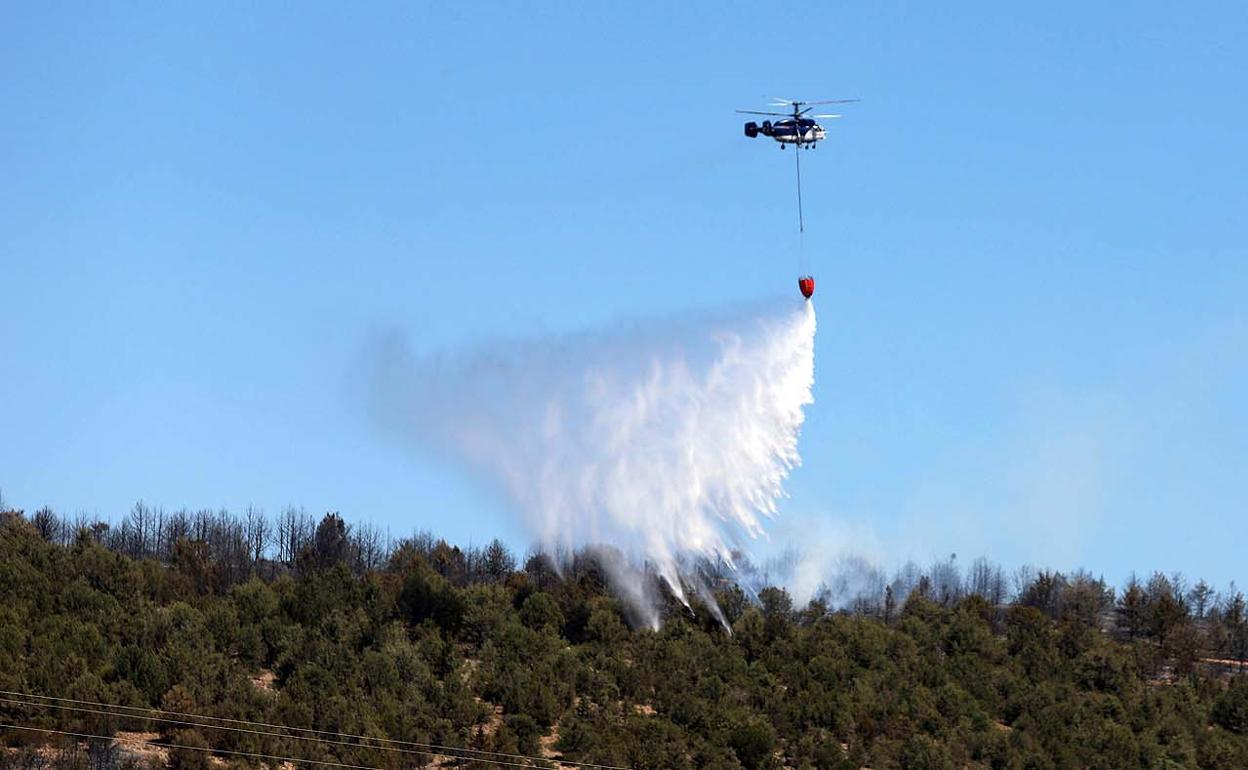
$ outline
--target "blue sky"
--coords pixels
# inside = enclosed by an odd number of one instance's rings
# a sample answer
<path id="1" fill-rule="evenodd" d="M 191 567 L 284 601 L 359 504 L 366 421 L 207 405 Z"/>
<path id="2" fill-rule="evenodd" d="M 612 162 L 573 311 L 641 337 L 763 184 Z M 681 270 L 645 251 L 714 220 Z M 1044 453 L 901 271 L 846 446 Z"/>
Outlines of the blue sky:
<path id="1" fill-rule="evenodd" d="M 369 426 L 350 378 L 363 340 L 376 328 L 401 327 L 420 349 L 455 348 L 484 338 L 538 336 L 723 305 L 792 290 L 798 263 L 790 154 L 744 137 L 734 108 L 761 108 L 764 95 L 865 99 L 829 125 L 829 141 L 805 157 L 806 255 L 819 281 L 816 397 L 782 517 L 857 539 L 888 562 L 944 554 L 1092 569 L 1118 581 L 1132 570 L 1181 570 L 1219 582 L 1245 578 L 1243 532 L 1248 513 L 1248 223 L 1248 101 L 1243 98 L 1248 10 L 1242 3 L 1006 6 L 998 4 L 820 4 L 795 12 L 767 3 L 279 4 L 25 3 L 0 8 L 0 352 L 0 488 L 11 505 L 118 516 L 139 498 L 169 508 L 303 505 L 385 525 L 398 535 L 425 526 L 460 542 L 525 538 L 509 513 L 451 470 L 399 451 Z"/>

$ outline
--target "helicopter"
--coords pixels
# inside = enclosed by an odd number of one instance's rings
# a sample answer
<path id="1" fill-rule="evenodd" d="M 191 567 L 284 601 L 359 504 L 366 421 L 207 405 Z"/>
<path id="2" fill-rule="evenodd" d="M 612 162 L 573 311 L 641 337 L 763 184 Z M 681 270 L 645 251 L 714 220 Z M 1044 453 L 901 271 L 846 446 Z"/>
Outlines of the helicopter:
<path id="1" fill-rule="evenodd" d="M 808 111 L 819 105 L 853 103 L 860 99 L 842 99 L 805 102 L 773 97 L 772 107 L 785 107 L 792 112 L 737 110 L 741 114 L 775 116 L 783 119 L 776 121 L 764 120 L 761 125 L 753 121 L 745 123 L 744 132 L 747 137 L 754 138 L 761 134 L 772 138 L 779 143 L 783 150 L 787 144 L 813 149 L 817 142 L 826 138 L 826 131 L 815 119 L 832 119 L 842 117 L 838 114 L 826 114 L 808 115 Z"/>
<path id="2" fill-rule="evenodd" d="M 736 110 L 743 114 L 773 116 L 783 118 L 776 121 L 764 120 L 761 125 L 753 121 L 744 124 L 745 136 L 755 139 L 760 133 L 777 141 L 783 150 L 787 144 L 794 144 L 797 178 L 797 193 L 799 232 L 804 232 L 804 218 L 802 212 L 800 153 L 796 151 L 804 148 L 813 150 L 818 142 L 826 138 L 826 131 L 815 119 L 840 118 L 840 114 L 807 114 L 817 105 L 853 103 L 860 99 L 843 99 L 806 102 L 773 97 L 773 102 L 770 106 L 777 108 L 783 107 L 792 111 L 787 112 Z M 798 276 L 798 285 L 801 295 L 809 302 L 815 290 L 815 281 L 812 275 L 806 273 Z"/>

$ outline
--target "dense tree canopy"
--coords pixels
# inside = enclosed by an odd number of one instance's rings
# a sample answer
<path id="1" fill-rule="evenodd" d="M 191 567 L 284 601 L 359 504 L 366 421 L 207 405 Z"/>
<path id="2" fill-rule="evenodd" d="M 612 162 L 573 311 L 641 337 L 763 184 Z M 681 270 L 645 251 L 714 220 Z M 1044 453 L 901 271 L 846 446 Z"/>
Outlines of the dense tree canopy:
<path id="1" fill-rule="evenodd" d="M 24 693 L 312 728 L 323 731 L 640 768 L 1005 768 L 1248 767 L 1248 680 L 1236 674 L 1248 644 L 1243 595 L 1160 575 L 1117 591 L 1086 574 L 1020 571 L 1012 592 L 1000 569 L 980 560 L 963 575 L 953 560 L 878 583 L 878 592 L 839 598 L 833 588 L 803 608 L 775 586 L 746 590 L 709 568 L 706 573 L 731 633 L 702 604 L 687 608 L 668 596 L 661 631 L 634 627 L 590 555 L 579 555 L 562 571 L 540 554 L 520 565 L 500 542 L 467 551 L 423 535 L 391 544 L 376 529 L 349 526 L 335 513 L 317 522 L 294 510 L 271 522 L 256 512 L 166 515 L 139 505 L 121 525 L 65 521 L 50 511 L 0 514 L 0 691 L 0 722 L 91 734 L 145 731 L 178 748 L 140 761 L 199 770 L 210 766 L 206 746 L 233 765 L 259 764 L 240 752 L 336 761 L 386 769 L 434 763 L 433 755 L 399 754 L 348 741 L 335 744 L 119 716 L 118 711 L 38 707 L 9 695 Z M 54 735 L 2 729 L 7 766 L 36 767 L 43 758 L 31 747 L 60 744 L 76 766 L 109 767 L 128 760 L 111 745 L 60 743 Z"/>

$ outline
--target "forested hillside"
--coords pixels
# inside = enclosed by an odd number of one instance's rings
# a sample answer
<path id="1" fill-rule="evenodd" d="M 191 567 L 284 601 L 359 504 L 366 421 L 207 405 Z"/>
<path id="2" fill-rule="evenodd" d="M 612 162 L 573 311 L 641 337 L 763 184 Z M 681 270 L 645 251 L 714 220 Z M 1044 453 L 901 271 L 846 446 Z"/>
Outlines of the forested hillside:
<path id="1" fill-rule="evenodd" d="M 258 514 L 169 514 L 138 506 L 117 526 L 63 519 L 50 511 L 0 513 L 0 714 L 3 767 L 93 766 L 258 767 L 269 756 L 376 768 L 529 765 L 518 755 L 635 768 L 1147 768 L 1248 768 L 1248 677 L 1237 674 L 1248 651 L 1244 596 L 1161 574 L 1117 591 L 1090 576 L 1023 570 L 1014 582 L 985 561 L 962 573 L 953 562 L 913 568 L 832 610 L 821 600 L 797 608 L 780 588 L 742 589 L 709 565 L 705 571 L 733 632 L 729 635 L 704 607 L 666 603 L 661 631 L 633 628 L 591 554 L 577 554 L 561 572 L 542 554 L 518 560 L 499 543 L 463 550 L 426 535 L 393 542 L 377 530 L 288 511 L 273 522 Z M 428 748 L 396 753 L 366 740 L 308 741 L 277 730 L 214 729 L 204 720 L 170 715 L 198 715 L 411 742 Z M 15 727 L 104 736 L 141 734 L 151 751 L 123 751 L 107 742 Z M 477 759 L 454 759 L 431 745 L 475 749 Z"/>

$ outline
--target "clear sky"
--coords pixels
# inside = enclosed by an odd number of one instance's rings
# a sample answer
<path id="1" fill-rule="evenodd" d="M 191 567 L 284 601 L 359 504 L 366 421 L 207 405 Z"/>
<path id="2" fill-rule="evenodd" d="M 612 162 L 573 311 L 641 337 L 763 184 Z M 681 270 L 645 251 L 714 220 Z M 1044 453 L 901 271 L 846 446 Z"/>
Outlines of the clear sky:
<path id="1" fill-rule="evenodd" d="M 27 3 L 0 6 L 0 488 L 11 505 L 118 516 L 139 498 L 167 508 L 301 505 L 387 526 L 397 535 L 426 527 L 459 542 L 525 538 L 509 514 L 458 474 L 389 445 L 365 419 L 349 374 L 371 329 L 400 327 L 427 351 L 502 336 L 539 336 L 793 292 L 797 264 L 791 152 L 744 136 L 734 108 L 761 109 L 767 96 L 865 99 L 828 124 L 829 140 L 804 158 L 808 258 L 819 282 L 816 392 L 778 533 L 803 521 L 886 560 L 946 554 L 1096 570 L 1117 582 L 1133 570 L 1180 570 L 1219 582 L 1248 581 L 1248 252 L 1248 4 L 920 3 L 602 3 Z"/>

